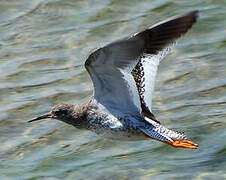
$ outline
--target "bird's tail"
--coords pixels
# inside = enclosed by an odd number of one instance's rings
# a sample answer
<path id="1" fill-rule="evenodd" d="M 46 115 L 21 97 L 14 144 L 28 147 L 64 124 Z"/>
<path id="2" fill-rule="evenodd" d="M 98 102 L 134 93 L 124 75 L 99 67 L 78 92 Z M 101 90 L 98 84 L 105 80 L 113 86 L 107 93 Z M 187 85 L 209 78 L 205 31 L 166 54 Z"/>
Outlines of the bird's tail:
<path id="1" fill-rule="evenodd" d="M 139 127 L 140 130 L 147 135 L 147 137 L 152 139 L 157 140 L 170 145 L 176 148 L 186 148 L 195 149 L 199 146 L 198 145 L 190 141 L 188 141 L 186 136 L 182 133 L 171 130 L 165 127 L 160 124 L 148 119 L 148 122 L 153 126 L 145 127 Z"/>

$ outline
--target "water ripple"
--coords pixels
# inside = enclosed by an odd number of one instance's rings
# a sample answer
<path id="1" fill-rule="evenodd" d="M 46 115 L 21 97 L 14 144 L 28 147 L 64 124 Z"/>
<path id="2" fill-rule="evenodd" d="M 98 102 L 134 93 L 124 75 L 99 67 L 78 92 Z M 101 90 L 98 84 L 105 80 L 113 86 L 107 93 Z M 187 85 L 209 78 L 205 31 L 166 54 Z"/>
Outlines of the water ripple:
<path id="1" fill-rule="evenodd" d="M 98 0 L 93 1 L 73 0 L 63 1 L 53 0 L 7 1 L 0 1 L 1 12 L 0 31 L 0 138 L 1 145 L 0 150 L 0 179 L 134 179 L 225 179 L 225 138 L 226 96 L 225 27 L 225 2 L 221 1 L 212 2 L 196 1 L 177 1 L 159 0 L 149 1 L 127 0 L 123 1 L 111 0 L 102 1 Z M 115 40 L 122 38 L 144 29 L 159 21 L 169 17 L 187 12 L 196 9 L 200 9 L 200 20 L 185 37 L 181 39 L 173 52 L 160 65 L 153 101 L 153 111 L 158 119 L 169 127 L 184 131 L 189 137 L 200 145 L 198 149 L 194 151 L 174 149 L 164 144 L 152 141 L 124 142 L 107 140 L 99 137 L 91 132 L 79 130 L 57 121 L 40 121 L 39 123 L 27 124 L 26 121 L 50 110 L 53 105 L 63 102 L 78 104 L 89 100 L 93 90 L 92 83 L 83 65 L 89 54 L 95 49 Z"/>

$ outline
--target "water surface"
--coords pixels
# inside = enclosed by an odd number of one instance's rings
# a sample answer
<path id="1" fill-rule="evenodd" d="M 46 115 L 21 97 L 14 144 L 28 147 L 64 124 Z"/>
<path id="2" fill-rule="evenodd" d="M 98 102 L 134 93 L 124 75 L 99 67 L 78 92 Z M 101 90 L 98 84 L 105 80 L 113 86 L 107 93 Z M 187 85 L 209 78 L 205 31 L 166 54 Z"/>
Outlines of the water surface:
<path id="1" fill-rule="evenodd" d="M 202 0 L 190 1 L 177 0 L 173 1 L 165 0 L 148 1 L 128 0 L 123 1 L 113 0 L 92 0 L 88 1 L 78 0 L 61 1 L 57 0 L 0 0 L 0 128 L 0 179 L 49 179 L 53 180 L 62 179 L 170 179 L 222 179 L 226 178 L 226 55 L 226 1 L 206 1 Z M 200 145 L 198 150 L 175 149 L 164 144 L 152 141 L 125 142 L 113 141 L 101 138 L 89 131 L 82 131 L 55 120 L 43 121 L 27 125 L 26 121 L 48 111 L 53 105 L 63 102 L 78 104 L 87 101 L 92 95 L 92 83 L 83 65 L 88 55 L 95 49 L 115 40 L 122 38 L 144 29 L 159 21 L 175 15 L 179 15 L 194 9 L 200 10 L 200 17 L 198 22 L 186 36 L 180 40 L 173 52 L 163 60 L 159 68 L 153 102 L 153 110 L 159 120 L 168 127 L 185 132 L 194 141 Z"/>

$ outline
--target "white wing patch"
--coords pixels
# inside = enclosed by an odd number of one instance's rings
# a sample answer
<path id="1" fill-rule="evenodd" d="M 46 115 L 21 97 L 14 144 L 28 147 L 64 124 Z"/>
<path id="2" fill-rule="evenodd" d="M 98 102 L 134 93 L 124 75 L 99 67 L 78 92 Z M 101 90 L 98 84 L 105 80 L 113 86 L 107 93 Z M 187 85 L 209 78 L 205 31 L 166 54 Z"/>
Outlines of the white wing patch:
<path id="1" fill-rule="evenodd" d="M 175 43 L 173 45 L 169 46 L 158 53 L 157 55 L 145 54 L 140 58 L 139 62 L 135 68 L 134 69 L 132 73 L 136 82 L 136 83 L 140 97 L 141 103 L 151 111 L 152 102 L 153 90 L 154 92 L 155 79 L 160 61 L 170 52 L 173 47 Z"/>

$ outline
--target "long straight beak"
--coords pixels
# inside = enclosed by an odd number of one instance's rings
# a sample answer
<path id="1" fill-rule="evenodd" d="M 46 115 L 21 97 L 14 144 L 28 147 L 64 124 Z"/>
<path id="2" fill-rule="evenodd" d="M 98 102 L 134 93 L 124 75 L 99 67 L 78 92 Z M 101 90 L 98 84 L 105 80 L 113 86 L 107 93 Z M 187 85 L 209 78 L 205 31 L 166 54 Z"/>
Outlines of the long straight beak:
<path id="1" fill-rule="evenodd" d="M 48 113 L 47 113 L 43 115 L 28 121 L 29 123 L 35 121 L 42 120 L 43 119 L 52 118 L 53 116 L 51 112 L 50 112 Z"/>

